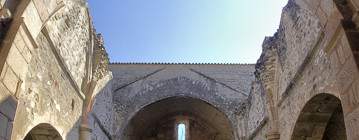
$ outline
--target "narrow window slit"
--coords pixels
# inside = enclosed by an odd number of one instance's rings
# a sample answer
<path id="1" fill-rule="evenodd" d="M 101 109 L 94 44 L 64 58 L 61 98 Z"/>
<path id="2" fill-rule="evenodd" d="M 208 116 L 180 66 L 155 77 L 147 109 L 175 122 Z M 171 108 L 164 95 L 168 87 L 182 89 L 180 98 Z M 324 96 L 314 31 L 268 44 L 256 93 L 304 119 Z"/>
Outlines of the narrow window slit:
<path id="1" fill-rule="evenodd" d="M 186 140 L 186 125 L 183 123 L 181 123 L 177 125 L 177 133 L 178 139 L 176 140 Z"/>

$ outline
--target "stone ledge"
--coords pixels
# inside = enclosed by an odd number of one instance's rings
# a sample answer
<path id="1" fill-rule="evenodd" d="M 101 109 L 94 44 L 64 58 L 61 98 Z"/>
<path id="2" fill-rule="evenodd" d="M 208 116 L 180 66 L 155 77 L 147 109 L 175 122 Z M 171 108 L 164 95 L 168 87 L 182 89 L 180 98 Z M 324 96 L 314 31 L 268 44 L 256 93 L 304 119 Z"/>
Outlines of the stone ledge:
<path id="1" fill-rule="evenodd" d="M 180 62 L 179 63 L 173 62 L 111 62 L 110 65 L 256 65 L 253 63 L 254 64 L 250 63 L 202 63 Z"/>

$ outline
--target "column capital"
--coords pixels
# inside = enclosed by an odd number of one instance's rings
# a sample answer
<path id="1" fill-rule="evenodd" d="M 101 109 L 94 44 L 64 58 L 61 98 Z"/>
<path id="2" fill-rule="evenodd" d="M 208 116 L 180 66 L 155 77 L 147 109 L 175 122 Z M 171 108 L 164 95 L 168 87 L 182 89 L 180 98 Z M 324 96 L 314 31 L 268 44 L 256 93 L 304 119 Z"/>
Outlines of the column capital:
<path id="1" fill-rule="evenodd" d="M 278 132 L 269 132 L 269 134 L 268 132 L 266 136 L 267 140 L 279 140 L 280 138 L 280 133 Z"/>
<path id="2" fill-rule="evenodd" d="M 81 130 L 79 131 L 86 131 L 92 133 L 92 129 L 87 125 L 81 124 L 79 129 Z"/>
<path id="3" fill-rule="evenodd" d="M 80 135 L 80 140 L 91 140 L 91 136 L 92 130 L 89 126 L 85 124 L 81 124 L 79 129 L 80 133 L 79 131 Z"/>

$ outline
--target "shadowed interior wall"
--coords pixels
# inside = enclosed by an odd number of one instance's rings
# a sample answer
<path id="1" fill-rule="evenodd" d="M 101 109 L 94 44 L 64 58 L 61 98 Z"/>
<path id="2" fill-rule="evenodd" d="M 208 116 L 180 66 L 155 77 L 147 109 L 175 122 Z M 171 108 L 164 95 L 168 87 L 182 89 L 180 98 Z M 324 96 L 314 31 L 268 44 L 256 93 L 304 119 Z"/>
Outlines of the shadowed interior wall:
<path id="1" fill-rule="evenodd" d="M 319 94 L 311 99 L 305 106 L 302 111 L 298 119 L 293 132 L 292 140 L 301 140 L 305 139 L 318 140 L 346 140 L 346 133 L 344 121 L 343 112 L 340 100 L 334 96 L 327 94 Z"/>
<path id="2" fill-rule="evenodd" d="M 62 138 L 61 136 L 55 128 L 48 124 L 39 124 L 39 125 L 35 127 L 28 133 L 24 139 L 25 140 L 62 140 Z"/>
<path id="3" fill-rule="evenodd" d="M 125 131 L 124 136 L 124 140 L 171 140 L 176 138 L 176 126 L 178 123 L 183 121 L 186 122 L 188 133 L 187 137 L 191 140 L 234 140 L 233 131 L 230 123 L 226 116 L 221 112 L 211 105 L 203 101 L 197 99 L 185 97 L 173 97 L 153 103 L 147 106 L 138 112 L 132 119 L 128 125 Z"/>

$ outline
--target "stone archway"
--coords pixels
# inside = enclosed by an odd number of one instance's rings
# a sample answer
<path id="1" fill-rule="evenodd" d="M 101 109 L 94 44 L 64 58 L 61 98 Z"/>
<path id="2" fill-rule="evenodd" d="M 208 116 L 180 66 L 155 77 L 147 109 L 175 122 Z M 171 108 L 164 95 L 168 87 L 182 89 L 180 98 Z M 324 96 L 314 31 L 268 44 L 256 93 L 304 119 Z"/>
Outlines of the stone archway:
<path id="1" fill-rule="evenodd" d="M 202 100 L 188 97 L 171 97 L 156 102 L 146 106 L 139 111 L 130 121 L 128 125 L 127 125 L 123 134 L 123 140 L 162 140 L 173 139 L 177 136 L 176 129 L 176 124 L 181 123 L 186 124 L 188 133 L 186 133 L 187 140 L 234 140 L 233 129 L 230 122 L 224 113 L 220 112 L 217 108 Z"/>
<path id="2" fill-rule="evenodd" d="M 53 127 L 49 124 L 40 124 L 35 127 L 25 136 L 24 140 L 62 140 L 62 138 L 58 131 Z"/>
<path id="3" fill-rule="evenodd" d="M 319 94 L 314 97 L 306 103 L 299 116 L 295 125 L 292 135 L 292 140 L 309 140 L 307 139 L 314 140 L 346 140 L 346 131 L 343 112 L 340 99 L 332 95 L 328 94 Z"/>

